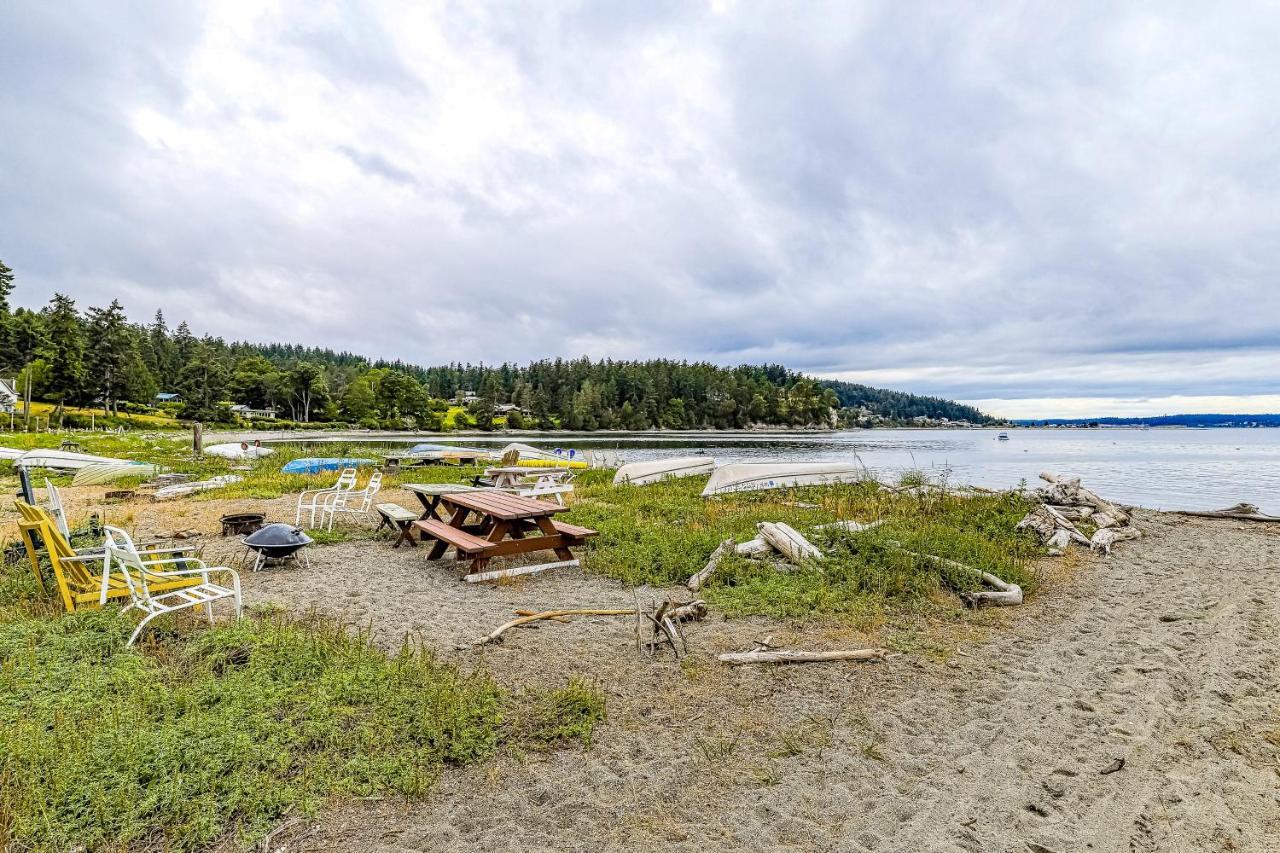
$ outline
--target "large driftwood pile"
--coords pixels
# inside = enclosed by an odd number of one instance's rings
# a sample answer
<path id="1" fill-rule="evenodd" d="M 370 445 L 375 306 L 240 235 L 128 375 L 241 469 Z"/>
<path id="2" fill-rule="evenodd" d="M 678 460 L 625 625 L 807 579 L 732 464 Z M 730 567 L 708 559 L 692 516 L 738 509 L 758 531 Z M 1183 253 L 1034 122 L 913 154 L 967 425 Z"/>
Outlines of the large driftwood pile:
<path id="1" fill-rule="evenodd" d="M 1044 471 L 1039 475 L 1048 485 L 1037 490 L 1035 496 L 1041 503 L 1018 523 L 1018 528 L 1034 531 L 1054 556 L 1062 554 L 1072 542 L 1109 554 L 1113 546 L 1120 541 L 1139 538 L 1141 534 L 1132 524 L 1130 516 L 1124 509 L 1107 501 L 1081 485 L 1080 478 L 1068 478 Z M 1096 529 L 1092 536 L 1085 536 L 1075 523 L 1086 521 Z"/>

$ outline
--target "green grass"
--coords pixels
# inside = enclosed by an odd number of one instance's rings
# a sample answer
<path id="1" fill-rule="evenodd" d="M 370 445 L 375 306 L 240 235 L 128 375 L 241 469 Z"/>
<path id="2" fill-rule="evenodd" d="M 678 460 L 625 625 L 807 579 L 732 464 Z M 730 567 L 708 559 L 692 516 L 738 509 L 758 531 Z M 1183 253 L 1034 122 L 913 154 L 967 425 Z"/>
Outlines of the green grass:
<path id="1" fill-rule="evenodd" d="M 313 813 L 329 797 L 395 794 L 416 798 L 428 790 L 444 766 L 479 762 L 506 744 L 543 748 L 569 741 L 589 742 L 592 727 L 604 714 L 600 691 L 576 680 L 562 690 L 511 695 L 484 673 L 464 673 L 421 650 L 407 647 L 388 657 L 361 635 L 314 616 L 299 620 L 274 612 L 213 629 L 161 631 L 144 651 L 123 648 L 131 624 L 109 610 L 55 618 L 27 618 L 0 624 L 0 848 L 61 850 L 200 849 L 229 836 L 249 845 L 285 816 Z"/>
<path id="2" fill-rule="evenodd" d="M 991 572 L 1032 592 L 1037 582 L 1030 563 L 1042 551 L 1032 538 L 1013 529 L 1029 508 L 1023 499 L 1011 493 L 964 497 L 940 488 L 923 493 L 895 492 L 864 483 L 733 494 L 711 499 L 700 498 L 703 478 L 670 480 L 651 485 L 611 487 L 609 472 L 585 472 L 575 480 L 578 498 L 569 520 L 599 530 L 585 562 L 588 570 L 615 577 L 628 584 L 678 585 L 700 569 L 719 542 L 728 537 L 740 542 L 753 537 L 759 521 L 785 522 L 809 537 L 828 556 L 805 567 L 783 572 L 769 562 L 729 555 L 702 593 L 711 605 L 729 615 L 766 615 L 788 618 L 837 615 L 867 616 L 883 612 L 885 607 L 929 607 L 939 591 L 966 591 L 979 584 L 973 574 L 948 568 L 906 553 L 902 549 L 944 557 Z M 884 525 L 862 534 L 813 530 L 815 526 L 837 520 L 870 521 L 884 518 Z"/>

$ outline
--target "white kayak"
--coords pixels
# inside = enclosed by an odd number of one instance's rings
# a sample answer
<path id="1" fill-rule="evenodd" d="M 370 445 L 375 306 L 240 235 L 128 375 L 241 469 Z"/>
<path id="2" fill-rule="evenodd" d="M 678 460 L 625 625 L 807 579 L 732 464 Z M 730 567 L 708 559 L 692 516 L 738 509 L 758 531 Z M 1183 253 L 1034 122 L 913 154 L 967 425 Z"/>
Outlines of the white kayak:
<path id="1" fill-rule="evenodd" d="M 233 460 L 261 458 L 266 457 L 274 453 L 273 449 L 264 447 L 233 443 L 214 444 L 202 449 L 205 454 Z"/>
<path id="2" fill-rule="evenodd" d="M 0 460 L 15 460 L 27 451 L 19 449 L 0 447 Z"/>
<path id="3" fill-rule="evenodd" d="M 847 463 L 733 463 L 718 468 L 712 475 L 702 493 L 704 497 L 723 493 L 835 483 L 857 482 L 867 476 L 861 465 Z"/>
<path id="4" fill-rule="evenodd" d="M 613 480 L 614 486 L 626 483 L 639 485 L 657 482 L 663 479 L 704 475 L 712 473 L 714 469 L 714 459 L 707 456 L 697 456 L 655 460 L 625 464 L 618 469 Z"/>
<path id="5" fill-rule="evenodd" d="M 93 464 L 104 463 L 125 463 L 129 461 L 93 455 L 52 449 L 33 449 L 23 453 L 13 460 L 13 464 L 28 468 L 45 468 L 67 470 L 77 470 Z"/>
<path id="6" fill-rule="evenodd" d="M 74 476 L 71 485 L 75 486 L 103 484 L 132 476 L 151 476 L 158 472 L 158 466 L 146 463 L 124 462 L 104 462 L 91 464 L 79 469 Z"/>

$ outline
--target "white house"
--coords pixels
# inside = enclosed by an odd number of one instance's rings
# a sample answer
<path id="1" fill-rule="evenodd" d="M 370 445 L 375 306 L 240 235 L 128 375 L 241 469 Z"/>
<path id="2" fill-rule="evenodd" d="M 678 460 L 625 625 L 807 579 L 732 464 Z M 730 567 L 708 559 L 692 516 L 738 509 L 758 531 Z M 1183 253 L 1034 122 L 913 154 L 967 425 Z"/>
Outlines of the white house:
<path id="1" fill-rule="evenodd" d="M 277 411 L 275 407 L 270 407 L 263 409 L 255 409 L 245 404 L 237 404 L 230 407 L 231 412 L 238 416 L 248 418 L 261 418 L 274 419 L 277 415 Z"/>
<path id="2" fill-rule="evenodd" d="M 7 413 L 13 413 L 16 409 L 19 398 L 14 389 L 12 381 L 0 379 L 0 412 Z"/>

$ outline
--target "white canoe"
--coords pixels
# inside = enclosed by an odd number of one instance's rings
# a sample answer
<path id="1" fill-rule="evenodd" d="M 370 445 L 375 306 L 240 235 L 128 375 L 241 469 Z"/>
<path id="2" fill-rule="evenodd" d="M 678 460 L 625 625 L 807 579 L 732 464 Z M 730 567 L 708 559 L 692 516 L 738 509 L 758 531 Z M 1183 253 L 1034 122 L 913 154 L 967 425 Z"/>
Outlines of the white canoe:
<path id="1" fill-rule="evenodd" d="M 19 449 L 0 447 L 0 460 L 14 460 L 23 455 L 26 451 Z"/>
<path id="2" fill-rule="evenodd" d="M 105 463 L 125 463 L 129 461 L 93 455 L 50 449 L 32 449 L 18 456 L 13 463 L 27 468 L 44 468 L 68 470 L 78 470 L 92 464 Z"/>
<path id="3" fill-rule="evenodd" d="M 707 456 L 672 458 L 625 464 L 618 469 L 613 480 L 614 486 L 626 483 L 637 485 L 652 483 L 667 478 L 695 476 L 712 473 L 714 469 L 714 459 Z"/>
<path id="4" fill-rule="evenodd" d="M 237 443 L 224 443 L 213 445 L 203 448 L 203 453 L 228 459 L 235 460 L 249 459 L 266 457 L 274 453 L 274 449 L 249 445 L 245 447 Z"/>
<path id="5" fill-rule="evenodd" d="M 146 463 L 120 462 L 103 462 L 85 466 L 76 472 L 71 485 L 76 486 L 102 484 L 112 482 L 126 477 L 142 475 L 150 476 L 158 472 L 158 466 Z"/>
<path id="6" fill-rule="evenodd" d="M 702 493 L 703 497 L 724 493 L 845 482 L 857 482 L 866 476 L 864 469 L 859 464 L 837 463 L 733 463 L 718 468 L 712 475 Z"/>
<path id="7" fill-rule="evenodd" d="M 236 475 L 219 475 L 204 481 L 182 483 L 164 487 L 157 490 L 153 495 L 156 500 L 164 500 L 171 499 L 202 491 L 225 487 L 230 484 L 242 481 L 243 477 Z"/>

